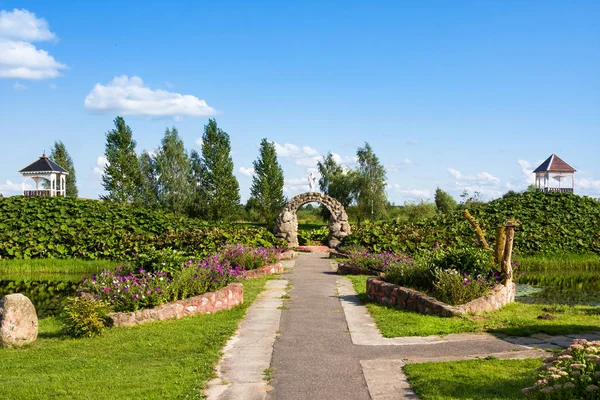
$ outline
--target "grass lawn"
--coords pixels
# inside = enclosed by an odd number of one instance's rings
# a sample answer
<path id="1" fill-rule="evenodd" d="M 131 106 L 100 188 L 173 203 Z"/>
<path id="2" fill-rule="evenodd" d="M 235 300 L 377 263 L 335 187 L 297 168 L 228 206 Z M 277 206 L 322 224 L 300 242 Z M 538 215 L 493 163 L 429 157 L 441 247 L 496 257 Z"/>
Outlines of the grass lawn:
<path id="1" fill-rule="evenodd" d="M 367 276 L 347 276 L 352 282 L 359 297 L 366 305 L 377 326 L 384 337 L 442 335 L 454 333 L 473 332 L 484 332 L 499 333 L 517 336 L 529 336 L 536 333 L 544 333 L 552 335 L 557 335 L 579 333 L 589 331 L 600 330 L 600 306 L 552 306 L 537 304 L 512 303 L 493 313 L 487 313 L 481 316 L 444 318 L 395 309 L 395 308 L 368 302 L 365 294 Z M 557 319 L 536 319 L 541 314 L 552 314 Z"/>
<path id="2" fill-rule="evenodd" d="M 465 400 L 494 399 L 503 400 L 524 398 L 520 390 L 531 385 L 535 382 L 535 369 L 543 363 L 537 359 L 515 360 L 476 360 L 415 364 L 407 364 L 403 369 L 410 383 L 418 396 L 423 400 L 443 400 L 460 399 Z"/>
<path id="3" fill-rule="evenodd" d="M 135 327 L 107 329 L 102 336 L 89 339 L 65 339 L 60 337 L 60 324 L 54 317 L 40 320 L 39 338 L 33 345 L 22 349 L 0 349 L 0 399 L 191 399 L 202 398 L 199 391 L 214 374 L 213 369 L 220 358 L 222 346 L 236 330 L 248 307 L 264 288 L 266 281 L 272 277 L 249 279 L 244 282 L 244 305 L 227 311 L 175 320 L 161 321 Z"/>

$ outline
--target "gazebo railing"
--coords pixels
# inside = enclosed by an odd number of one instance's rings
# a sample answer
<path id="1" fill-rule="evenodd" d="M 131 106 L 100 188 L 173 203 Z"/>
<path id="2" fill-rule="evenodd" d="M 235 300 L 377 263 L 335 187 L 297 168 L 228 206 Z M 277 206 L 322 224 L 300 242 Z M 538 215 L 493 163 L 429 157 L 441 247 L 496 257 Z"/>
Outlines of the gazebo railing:
<path id="1" fill-rule="evenodd" d="M 552 188 L 542 188 L 538 189 L 547 192 L 554 192 L 569 193 L 573 193 L 573 188 L 554 188 L 550 187 Z"/>
<path id="2" fill-rule="evenodd" d="M 40 189 L 36 190 L 25 190 L 24 192 L 24 196 L 27 197 L 51 197 L 51 190 L 49 189 Z"/>

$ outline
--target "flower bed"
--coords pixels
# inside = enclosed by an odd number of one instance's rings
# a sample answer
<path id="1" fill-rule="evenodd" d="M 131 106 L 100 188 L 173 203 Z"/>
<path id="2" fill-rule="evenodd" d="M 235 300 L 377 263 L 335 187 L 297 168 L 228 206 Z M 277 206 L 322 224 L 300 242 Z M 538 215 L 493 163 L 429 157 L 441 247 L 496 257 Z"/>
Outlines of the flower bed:
<path id="1" fill-rule="evenodd" d="M 516 284 L 512 283 L 510 286 L 497 285 L 487 294 L 462 305 L 454 306 L 449 305 L 416 290 L 389 283 L 376 278 L 368 278 L 367 283 L 366 294 L 368 299 L 374 302 L 424 314 L 438 315 L 444 317 L 450 317 L 455 315 L 474 314 L 497 310 L 510 302 L 514 301 L 515 289 Z"/>
<path id="2" fill-rule="evenodd" d="M 377 275 L 378 273 L 374 271 L 368 269 L 361 266 L 354 265 L 350 263 L 339 263 L 338 266 L 337 273 L 343 275 Z"/>
<path id="3" fill-rule="evenodd" d="M 113 326 L 118 327 L 138 325 L 154 321 L 176 318 L 177 319 L 187 316 L 210 313 L 229 309 L 243 303 L 243 286 L 239 283 L 233 283 L 225 287 L 216 291 L 199 295 L 170 303 L 160 305 L 156 307 L 139 310 L 132 312 L 116 312 L 108 314 Z"/>

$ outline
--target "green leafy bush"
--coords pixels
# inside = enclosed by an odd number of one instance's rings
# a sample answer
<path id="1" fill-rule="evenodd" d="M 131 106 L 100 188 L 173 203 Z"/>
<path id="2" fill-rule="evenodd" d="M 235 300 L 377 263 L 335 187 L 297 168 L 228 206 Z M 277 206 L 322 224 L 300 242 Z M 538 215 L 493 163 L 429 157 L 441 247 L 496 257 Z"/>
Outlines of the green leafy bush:
<path id="1" fill-rule="evenodd" d="M 189 259 L 190 258 L 186 256 L 181 252 L 168 247 L 160 250 L 153 247 L 151 247 L 138 254 L 134 254 L 130 262 L 129 263 L 134 270 L 143 269 L 149 271 L 162 271 L 171 274 L 180 270 Z"/>
<path id="2" fill-rule="evenodd" d="M 329 237 L 329 228 L 325 226 L 321 228 L 308 230 L 299 230 L 297 236 L 299 245 L 326 245 Z"/>
<path id="3" fill-rule="evenodd" d="M 467 274 L 463 274 L 455 269 L 446 269 L 436 268 L 434 271 L 434 276 L 432 292 L 433 296 L 437 299 L 448 304 L 455 305 L 464 304 L 468 302 L 484 295 L 495 285 L 495 281 L 487 278 L 483 276 L 473 277 Z"/>
<path id="4" fill-rule="evenodd" d="M 549 399 L 575 399 L 580 400 L 600 398 L 600 341 L 589 342 L 584 339 L 575 339 L 567 349 L 544 360 L 545 364 L 538 368 L 537 381 L 533 386 L 522 390 L 526 399 Z"/>
<path id="5" fill-rule="evenodd" d="M 434 279 L 433 270 L 430 266 L 422 262 L 415 262 L 411 263 L 396 263 L 387 267 L 385 274 L 385 281 L 402 286 L 416 289 L 426 291 L 430 290 L 432 283 Z"/>
<path id="6" fill-rule="evenodd" d="M 65 258 L 129 260 L 132 253 L 138 254 L 153 247 L 157 250 L 168 249 L 181 252 L 187 256 L 203 257 L 218 251 L 225 243 L 238 243 L 260 247 L 282 247 L 286 245 L 265 228 L 248 227 L 232 224 L 211 224 L 195 219 L 166 214 L 160 211 L 125 204 L 61 197 L 37 198 L 11 197 L 0 199 L 0 258 Z"/>
<path id="7" fill-rule="evenodd" d="M 469 205 L 470 214 L 480 223 L 492 248 L 497 228 L 505 224 L 506 218 L 515 218 L 521 222 L 521 226 L 516 230 L 514 242 L 516 252 L 525 254 L 544 253 L 600 253 L 600 202 L 590 198 L 567 193 L 547 193 L 539 191 L 520 193 L 483 204 Z M 448 247 L 472 247 L 475 241 L 475 237 L 467 220 L 462 215 L 460 210 L 455 212 L 441 213 L 422 222 L 416 223 L 397 221 L 381 223 L 365 223 L 358 227 L 353 226 L 351 235 L 344 240 L 344 244 L 360 244 L 375 252 L 387 251 L 417 253 L 427 251 L 435 246 L 436 241 Z"/>
<path id="8" fill-rule="evenodd" d="M 443 270 L 456 270 L 471 275 L 476 276 L 481 275 L 486 276 L 491 274 L 496 269 L 492 253 L 488 251 L 478 248 L 468 247 L 466 248 L 451 249 L 445 250 L 440 248 L 434 251 L 428 252 L 424 258 L 428 262 Z"/>
<path id="9" fill-rule="evenodd" d="M 87 297 L 72 297 L 68 298 L 61 316 L 63 323 L 63 334 L 76 338 L 81 337 L 91 337 L 101 333 L 104 327 L 107 326 L 109 319 L 108 314 L 111 310 L 110 305 L 106 302 L 102 300 L 97 300 Z"/>

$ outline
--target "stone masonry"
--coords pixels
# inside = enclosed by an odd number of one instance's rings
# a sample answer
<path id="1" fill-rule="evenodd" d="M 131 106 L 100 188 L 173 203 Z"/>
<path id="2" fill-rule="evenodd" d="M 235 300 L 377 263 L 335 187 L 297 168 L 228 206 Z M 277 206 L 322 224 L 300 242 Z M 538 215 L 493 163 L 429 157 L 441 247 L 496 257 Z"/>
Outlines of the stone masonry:
<path id="1" fill-rule="evenodd" d="M 424 314 L 431 314 L 446 317 L 450 317 L 454 315 L 475 314 L 496 310 L 509 303 L 514 301 L 515 291 L 515 284 L 513 283 L 507 286 L 501 285 L 497 285 L 491 292 L 468 303 L 457 306 L 452 306 L 435 299 L 418 291 L 382 281 L 376 278 L 369 278 L 367 281 L 366 293 L 369 300 L 379 303 Z"/>
<path id="2" fill-rule="evenodd" d="M 186 316 L 209 313 L 226 310 L 243 303 L 243 286 L 239 283 L 233 283 L 219 290 L 212 292 L 166 304 L 161 305 L 151 309 L 145 309 L 132 312 L 124 312 L 108 313 L 115 327 L 137 325 L 159 320 L 172 319 L 174 318 L 179 319 Z"/>
<path id="3" fill-rule="evenodd" d="M 285 205 L 275 221 L 274 233 L 276 237 L 286 240 L 291 248 L 298 246 L 298 237 L 297 239 L 298 225 L 296 211 L 303 205 L 312 202 L 318 202 L 327 208 L 331 214 L 329 225 L 329 235 L 328 244 L 330 248 L 336 248 L 341 242 L 343 238 L 349 235 L 351 231 L 347 215 L 342 204 L 333 198 L 324 194 L 315 192 L 308 192 L 294 197 Z"/>
<path id="4" fill-rule="evenodd" d="M 38 334 L 38 320 L 35 308 L 30 299 L 20 293 L 10 294 L 0 299 L 0 347 L 20 347 L 35 341 Z"/>

